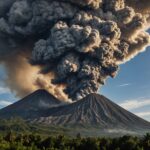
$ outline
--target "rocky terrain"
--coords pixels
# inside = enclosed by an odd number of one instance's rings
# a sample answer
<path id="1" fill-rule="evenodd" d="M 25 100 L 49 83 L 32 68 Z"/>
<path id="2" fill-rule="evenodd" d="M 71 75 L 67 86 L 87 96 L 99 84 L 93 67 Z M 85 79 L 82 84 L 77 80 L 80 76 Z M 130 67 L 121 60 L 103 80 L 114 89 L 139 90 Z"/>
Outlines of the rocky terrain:
<path id="1" fill-rule="evenodd" d="M 18 117 L 22 118 L 31 123 L 39 124 L 49 126 L 76 127 L 74 126 L 89 128 L 97 128 L 101 130 L 108 130 L 111 132 L 115 132 L 120 131 L 125 132 L 132 131 L 136 132 L 137 131 L 150 131 L 150 123 L 141 118 L 140 118 L 119 106 L 103 96 L 98 94 L 90 94 L 86 97 L 79 101 L 72 103 L 63 103 L 44 90 L 39 90 L 17 102 L 7 107 L 0 110 L 0 118 L 8 119 L 14 117 Z"/>
<path id="2" fill-rule="evenodd" d="M 11 105 L 8 106 L 0 110 L 0 118 L 5 118 L 20 117 L 24 119 L 34 118 L 38 116 L 40 116 L 43 111 L 43 110 L 60 105 L 61 105 L 62 102 L 58 100 L 53 96 L 46 91 L 44 90 L 38 90 L 33 93 Z"/>

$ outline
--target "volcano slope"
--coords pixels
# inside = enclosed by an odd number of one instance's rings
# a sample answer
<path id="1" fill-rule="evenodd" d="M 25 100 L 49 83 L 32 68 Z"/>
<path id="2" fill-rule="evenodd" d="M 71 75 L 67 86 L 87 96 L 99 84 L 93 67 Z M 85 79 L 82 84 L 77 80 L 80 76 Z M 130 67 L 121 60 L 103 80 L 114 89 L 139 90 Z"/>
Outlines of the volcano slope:
<path id="1" fill-rule="evenodd" d="M 33 93 L 27 96 L 21 100 L 20 100 L 15 103 L 4 108 L 0 110 L 0 118 L 3 118 L 8 119 L 14 117 L 20 117 L 24 119 L 34 118 L 40 116 L 43 111 L 44 110 L 53 107 L 57 107 L 55 106 L 61 105 L 61 101 L 58 100 L 53 96 L 46 91 L 44 90 L 38 90 Z"/>
<path id="2" fill-rule="evenodd" d="M 62 127 L 75 129 L 76 126 L 78 129 L 83 127 L 89 133 L 88 135 L 95 134 L 100 134 L 97 132 L 101 131 L 115 133 L 113 132 L 130 133 L 128 132 L 135 133 L 141 133 L 150 132 L 150 123 L 140 118 L 119 106 L 103 96 L 98 94 L 91 94 L 79 101 L 69 104 L 62 104 L 62 102 L 58 100 L 45 91 L 41 90 L 33 93 L 22 100 L 5 108 L 0 111 L 0 118 L 10 118 L 18 116 L 33 124 L 43 125 L 49 128 L 53 126 L 58 127 Z M 81 130 L 77 130 L 76 132 L 82 132 Z M 44 103 L 46 105 L 40 105 Z M 72 132 L 75 132 L 73 129 Z"/>
<path id="3" fill-rule="evenodd" d="M 35 119 L 34 121 L 49 125 L 53 124 L 54 125 L 83 125 L 87 126 L 87 125 L 95 127 L 98 126 L 104 129 L 106 128 L 110 128 L 131 129 L 136 129 L 134 128 L 141 129 L 150 129 L 150 123 L 142 119 L 122 108 L 105 97 L 101 95 L 95 94 L 91 94 L 79 101 L 78 102 L 63 106 L 52 108 L 45 111 L 44 116 Z"/>

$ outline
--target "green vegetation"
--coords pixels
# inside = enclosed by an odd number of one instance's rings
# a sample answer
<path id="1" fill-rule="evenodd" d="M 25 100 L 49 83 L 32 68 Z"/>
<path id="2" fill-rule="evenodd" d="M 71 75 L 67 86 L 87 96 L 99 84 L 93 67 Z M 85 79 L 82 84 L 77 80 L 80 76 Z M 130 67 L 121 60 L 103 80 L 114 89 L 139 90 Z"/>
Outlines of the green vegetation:
<path id="1" fill-rule="evenodd" d="M 150 150 L 150 134 L 146 134 L 145 136 L 140 137 L 127 135 L 125 136 L 111 138 L 107 137 L 94 137 L 91 133 L 91 137 L 85 136 L 86 135 L 79 131 L 81 131 L 81 129 L 68 127 L 67 128 L 63 127 L 57 127 L 51 126 L 51 127 L 34 124 L 29 123 L 19 118 L 13 118 L 9 120 L 0 119 L 0 150 Z M 78 134 L 75 135 L 75 133 L 80 133 Z M 72 136 L 73 134 L 74 133 L 75 136 Z M 91 129 L 93 132 L 95 131 Z"/>
<path id="2" fill-rule="evenodd" d="M 146 134 L 145 136 L 141 138 L 132 136 L 125 136 L 117 138 L 90 138 L 92 137 L 86 138 L 82 138 L 79 133 L 75 138 L 70 138 L 62 135 L 56 136 L 52 136 L 46 137 L 44 138 L 39 135 L 29 134 L 19 134 L 17 135 L 10 132 L 8 134 L 4 136 L 0 136 L 0 149 L 3 150 L 150 150 L 150 134 Z"/>
<path id="3" fill-rule="evenodd" d="M 31 123 L 28 122 L 18 117 L 19 118 L 5 119 L 0 119 L 0 133 L 1 135 L 5 135 L 5 133 L 12 132 L 16 134 L 22 133 L 25 134 L 30 134 L 30 133 L 34 134 L 38 134 L 45 137 L 50 135 L 52 135 L 50 136 L 55 135 L 63 134 L 68 135 L 64 132 L 68 133 L 72 131 L 72 128 L 66 127 L 68 128 L 63 127 L 49 126 L 39 124 Z"/>
<path id="4" fill-rule="evenodd" d="M 5 119 L 0 119 L 0 134 L 3 135 L 4 135 L 9 132 L 12 132 L 16 134 L 22 133 L 25 134 L 38 134 L 43 137 L 51 136 L 55 135 L 56 136 L 61 134 L 72 137 L 76 136 L 76 134 L 80 132 L 81 133 L 86 136 L 86 131 L 90 128 L 82 128 L 81 126 L 77 127 L 76 125 L 76 127 L 70 126 L 72 127 L 66 126 L 52 126 L 35 123 L 29 123 L 29 122 L 22 119 L 18 117 L 19 118 Z M 94 132 L 96 131 L 91 131 Z"/>
<path id="5" fill-rule="evenodd" d="M 117 134 L 115 129 L 115 132 L 107 132 L 107 130 L 103 130 L 98 126 L 79 125 L 73 126 L 74 125 L 68 126 L 55 126 L 45 125 L 38 123 L 32 123 L 24 120 L 20 118 L 13 118 L 11 119 L 0 119 L 0 133 L 1 135 L 5 135 L 6 133 L 11 132 L 18 134 L 20 133 L 27 134 L 38 134 L 43 137 L 51 136 L 55 135 L 53 136 L 63 135 L 71 137 L 76 137 L 77 134 L 80 133 L 82 134 L 82 137 L 97 137 L 101 136 L 114 137 L 119 136 L 117 137 L 124 135 L 125 133 L 128 134 L 137 136 L 141 136 L 149 132 L 149 130 L 144 131 L 144 132 L 140 130 L 136 130 L 136 132 L 134 132 L 134 128 L 132 131 L 126 131 L 122 132 L 122 130 L 116 130 L 118 131 Z"/>

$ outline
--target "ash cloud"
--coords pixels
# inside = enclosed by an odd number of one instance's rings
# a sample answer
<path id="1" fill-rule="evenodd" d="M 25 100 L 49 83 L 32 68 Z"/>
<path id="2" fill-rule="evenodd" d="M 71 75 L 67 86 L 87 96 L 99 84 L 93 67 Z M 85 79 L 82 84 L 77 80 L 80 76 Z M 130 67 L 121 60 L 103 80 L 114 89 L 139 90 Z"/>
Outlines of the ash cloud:
<path id="1" fill-rule="evenodd" d="M 55 89 L 54 92 L 49 91 L 56 96 L 60 95 L 67 96 L 73 100 L 77 100 L 91 93 L 95 93 L 105 82 L 108 77 L 115 77 L 118 71 L 120 64 L 130 60 L 138 54 L 138 53 L 143 52 L 150 43 L 150 37 L 146 30 L 150 27 L 149 23 L 150 17 L 150 3 L 146 0 L 65 0 L 5 0 L 0 3 L 0 61 L 7 64 L 8 58 L 16 58 L 21 52 L 28 53 L 28 58 L 30 58 L 30 67 L 40 66 L 40 73 L 38 72 L 42 78 L 38 76 L 36 79 L 36 87 L 48 89 L 55 87 L 62 89 L 61 91 Z M 23 68 L 14 62 L 9 67 L 6 65 L 9 72 L 13 72 L 13 68 L 17 66 L 16 73 Z M 22 78 L 19 83 L 17 82 L 13 84 L 23 84 Z M 27 72 L 22 70 L 26 76 L 29 76 Z M 44 77 L 50 80 L 43 81 Z M 24 48 L 29 50 L 25 52 Z M 25 54 L 22 58 L 26 58 Z M 19 88 L 13 88 L 17 90 Z"/>
<path id="2" fill-rule="evenodd" d="M 67 95 L 63 93 L 64 86 L 63 84 L 58 86 L 59 85 L 54 85 L 49 81 L 54 78 L 54 75 L 51 73 L 45 74 L 47 75 L 40 74 L 40 71 L 41 67 L 39 66 L 34 66 L 34 67 L 29 64 L 27 58 L 25 57 L 28 57 L 27 53 L 18 53 L 20 54 L 16 54 L 15 57 L 10 57 L 6 59 L 2 62 L 5 67 L 7 75 L 7 77 L 5 81 L 6 85 L 9 86 L 10 90 L 15 93 L 17 97 L 24 97 L 30 93 L 35 91 L 36 90 L 41 89 L 45 89 L 52 94 L 56 96 L 59 100 L 68 101 Z"/>

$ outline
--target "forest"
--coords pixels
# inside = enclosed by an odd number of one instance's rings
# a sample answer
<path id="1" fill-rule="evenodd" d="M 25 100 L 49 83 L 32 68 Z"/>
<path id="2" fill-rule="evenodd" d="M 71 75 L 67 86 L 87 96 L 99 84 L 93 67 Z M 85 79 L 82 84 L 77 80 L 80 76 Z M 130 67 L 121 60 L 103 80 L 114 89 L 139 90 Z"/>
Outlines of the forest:
<path id="1" fill-rule="evenodd" d="M 75 138 L 71 138 L 63 135 L 44 137 L 39 135 L 31 134 L 15 134 L 12 132 L 10 132 L 5 135 L 1 135 L 0 138 L 0 150 L 150 150 L 150 135 L 148 132 L 145 136 L 141 137 L 131 136 L 128 135 L 120 137 L 114 138 L 98 137 L 100 138 L 87 137 L 85 138 L 80 135 L 80 132 Z"/>
<path id="2" fill-rule="evenodd" d="M 81 127 L 79 128 L 71 128 L 67 127 L 67 128 L 58 127 L 50 126 L 52 127 L 43 126 L 36 124 L 30 124 L 20 118 L 13 118 L 11 119 L 0 119 L 0 150 L 150 150 L 150 133 L 148 133 L 143 136 L 120 135 L 115 133 L 111 136 L 101 135 L 98 137 L 92 136 L 90 133 L 90 137 L 84 135 L 81 129 Z M 93 130 L 91 131 L 95 132 L 97 131 Z M 78 131 L 77 133 L 74 131 Z"/>

